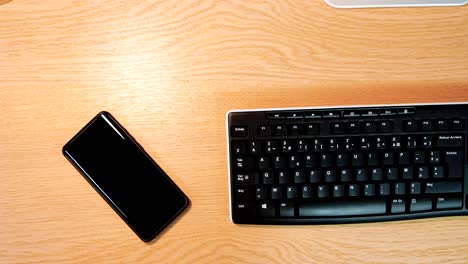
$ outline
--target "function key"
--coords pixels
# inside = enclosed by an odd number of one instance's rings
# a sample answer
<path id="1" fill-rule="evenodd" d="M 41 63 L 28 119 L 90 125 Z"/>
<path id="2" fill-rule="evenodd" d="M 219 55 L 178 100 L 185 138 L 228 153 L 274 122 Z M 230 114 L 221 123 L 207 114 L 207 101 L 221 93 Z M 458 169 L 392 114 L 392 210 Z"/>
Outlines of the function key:
<path id="1" fill-rule="evenodd" d="M 301 135 L 302 133 L 302 126 L 297 124 L 293 124 L 295 125 L 290 125 L 289 128 L 290 134 L 293 136 Z"/>
<path id="2" fill-rule="evenodd" d="M 348 125 L 348 129 L 349 133 L 360 133 L 361 131 L 361 123 L 357 122 L 349 122 Z"/>
<path id="3" fill-rule="evenodd" d="M 401 108 L 397 110 L 399 116 L 400 115 L 410 115 L 415 114 L 415 108 Z"/>
<path id="4" fill-rule="evenodd" d="M 278 136 L 282 136 L 287 135 L 287 129 L 285 125 L 278 125 L 274 126 L 275 135 Z"/>
<path id="5" fill-rule="evenodd" d="M 320 132 L 320 125 L 318 124 L 306 124 L 305 126 L 305 130 L 307 135 L 318 135 Z"/>
<path id="6" fill-rule="evenodd" d="M 247 136 L 248 133 L 247 126 L 235 126 L 231 128 L 231 136 L 234 137 L 243 137 Z"/>
<path id="7" fill-rule="evenodd" d="M 432 131 L 433 129 L 433 124 L 432 120 L 423 120 L 421 123 L 421 130 L 424 131 Z"/>
<path id="8" fill-rule="evenodd" d="M 272 134 L 272 130 L 271 126 L 265 125 L 260 125 L 258 128 L 258 134 L 261 136 L 271 136 Z"/>
<path id="9" fill-rule="evenodd" d="M 365 122 L 364 125 L 364 131 L 367 133 L 375 133 L 377 130 L 377 126 L 375 122 Z"/>
<path id="10" fill-rule="evenodd" d="M 437 130 L 448 130 L 448 124 L 447 120 L 438 120 L 436 123 Z"/>
<path id="11" fill-rule="evenodd" d="M 405 131 L 411 132 L 419 130 L 418 129 L 418 121 L 414 120 L 405 120 L 404 123 L 404 127 Z"/>
<path id="12" fill-rule="evenodd" d="M 465 127 L 464 120 L 460 119 L 454 119 L 452 120 L 451 120 L 450 124 L 450 128 L 454 130 L 464 130 Z"/>
<path id="13" fill-rule="evenodd" d="M 339 111 L 323 111 L 323 117 L 326 118 L 337 118 L 341 117 L 341 112 Z"/>
<path id="14" fill-rule="evenodd" d="M 379 131 L 382 132 L 392 132 L 393 130 L 393 126 L 392 122 L 388 121 L 380 121 L 379 124 Z"/>
<path id="15" fill-rule="evenodd" d="M 286 118 L 289 119 L 302 119 L 304 116 L 305 115 L 301 112 L 287 112 L 286 114 Z"/>
<path id="16" fill-rule="evenodd" d="M 310 112 L 305 112 L 304 118 L 305 117 L 307 119 L 317 119 L 322 117 L 321 113 L 316 111 L 308 111 Z"/>
<path id="17" fill-rule="evenodd" d="M 332 123 L 330 124 L 330 128 L 333 134 L 343 134 L 345 132 L 345 128 L 344 123 L 343 123 L 335 122 L 337 123 Z"/>
<path id="18" fill-rule="evenodd" d="M 367 109 L 363 111 L 362 110 L 361 116 L 366 117 L 371 117 L 378 116 L 378 110 L 374 109 Z"/>
<path id="19" fill-rule="evenodd" d="M 351 110 L 347 110 L 349 111 L 344 111 L 343 114 L 344 117 L 360 117 L 360 115 L 361 115 L 359 111 Z"/>
<path id="20" fill-rule="evenodd" d="M 396 110 L 394 109 L 383 109 L 385 110 L 381 110 L 380 115 L 383 116 L 393 116 L 397 114 Z"/>
<path id="21" fill-rule="evenodd" d="M 283 113 L 266 113 L 267 120 L 268 119 L 283 119 L 285 118 L 285 114 Z"/>

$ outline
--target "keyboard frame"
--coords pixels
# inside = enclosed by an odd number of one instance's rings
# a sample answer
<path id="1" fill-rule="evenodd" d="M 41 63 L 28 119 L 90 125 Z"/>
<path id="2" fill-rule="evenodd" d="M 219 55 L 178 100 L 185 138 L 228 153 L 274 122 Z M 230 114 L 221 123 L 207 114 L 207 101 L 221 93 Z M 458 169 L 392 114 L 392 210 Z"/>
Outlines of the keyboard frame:
<path id="1" fill-rule="evenodd" d="M 464 156 L 465 163 L 464 170 L 463 189 L 462 208 L 453 210 L 430 211 L 415 213 L 409 213 L 390 215 L 378 215 L 350 217 L 332 217 L 310 218 L 303 217 L 289 218 L 262 218 L 256 217 L 254 221 L 245 222 L 233 219 L 233 196 L 232 198 L 231 162 L 230 125 L 229 118 L 231 114 L 236 113 L 259 112 L 294 111 L 324 110 L 331 109 L 339 109 L 343 108 L 350 109 L 362 108 L 395 107 L 439 106 L 450 105 L 459 105 L 468 106 L 468 102 L 446 102 L 442 103 L 424 103 L 402 104 L 384 104 L 362 105 L 349 105 L 331 106 L 309 107 L 262 108 L 252 109 L 245 109 L 229 110 L 226 114 L 226 137 L 227 147 L 228 169 L 229 210 L 231 223 L 238 224 L 261 224 L 284 225 L 328 224 L 344 224 L 363 223 L 389 221 L 408 220 L 446 216 L 455 216 L 468 215 L 468 157 Z M 468 130 L 465 130 L 465 148 L 464 153 L 468 156 Z"/>

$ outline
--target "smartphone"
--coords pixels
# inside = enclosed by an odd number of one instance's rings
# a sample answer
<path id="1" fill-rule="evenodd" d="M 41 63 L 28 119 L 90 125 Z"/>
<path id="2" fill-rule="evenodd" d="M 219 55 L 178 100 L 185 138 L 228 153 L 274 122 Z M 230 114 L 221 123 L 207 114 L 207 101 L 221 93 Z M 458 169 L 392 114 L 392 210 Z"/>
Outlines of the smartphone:
<path id="1" fill-rule="evenodd" d="M 99 113 L 64 146 L 62 151 L 64 155 L 93 187 L 138 236 L 143 241 L 149 242 L 159 233 L 189 205 L 189 199 L 125 129 L 117 121 L 110 113 L 104 111 Z"/>

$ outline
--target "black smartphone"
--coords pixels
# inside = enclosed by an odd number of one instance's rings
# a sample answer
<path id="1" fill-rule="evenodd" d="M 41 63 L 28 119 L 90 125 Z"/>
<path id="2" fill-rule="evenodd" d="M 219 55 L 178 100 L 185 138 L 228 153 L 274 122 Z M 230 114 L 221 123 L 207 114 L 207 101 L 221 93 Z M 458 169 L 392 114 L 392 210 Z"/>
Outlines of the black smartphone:
<path id="1" fill-rule="evenodd" d="M 62 151 L 64 155 L 128 225 L 143 241 L 150 241 L 160 232 L 179 214 L 188 206 L 189 200 L 186 196 L 125 129 L 107 112 L 100 112 L 64 146 Z"/>

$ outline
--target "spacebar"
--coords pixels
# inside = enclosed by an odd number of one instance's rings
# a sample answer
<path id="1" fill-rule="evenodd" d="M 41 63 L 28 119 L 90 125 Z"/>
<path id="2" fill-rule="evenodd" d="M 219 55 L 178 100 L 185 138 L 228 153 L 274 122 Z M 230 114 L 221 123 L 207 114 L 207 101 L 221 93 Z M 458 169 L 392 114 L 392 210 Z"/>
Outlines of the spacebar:
<path id="1" fill-rule="evenodd" d="M 299 216 L 304 217 L 337 217 L 348 216 L 365 215 L 386 214 L 386 200 L 382 199 L 376 199 L 378 200 L 356 201 L 344 201 L 318 202 L 303 204 L 299 205 Z"/>

